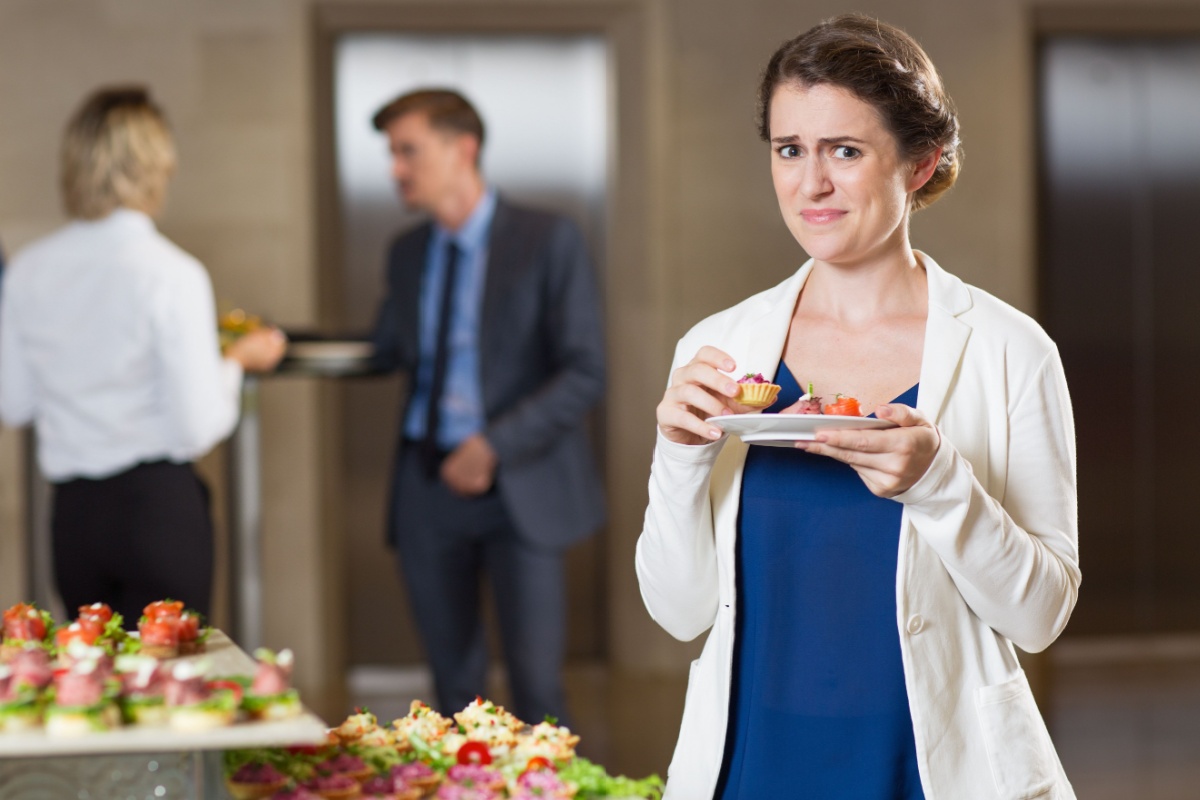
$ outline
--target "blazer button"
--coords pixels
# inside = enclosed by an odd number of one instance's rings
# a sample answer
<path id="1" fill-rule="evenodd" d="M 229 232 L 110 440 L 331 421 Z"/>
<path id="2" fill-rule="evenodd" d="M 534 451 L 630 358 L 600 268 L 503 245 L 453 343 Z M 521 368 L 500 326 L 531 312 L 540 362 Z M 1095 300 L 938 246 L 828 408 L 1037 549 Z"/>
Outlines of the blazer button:
<path id="1" fill-rule="evenodd" d="M 925 625 L 925 622 L 922 616 L 918 614 L 913 614 L 907 621 L 906 628 L 908 633 L 915 635 L 923 630 Z"/>

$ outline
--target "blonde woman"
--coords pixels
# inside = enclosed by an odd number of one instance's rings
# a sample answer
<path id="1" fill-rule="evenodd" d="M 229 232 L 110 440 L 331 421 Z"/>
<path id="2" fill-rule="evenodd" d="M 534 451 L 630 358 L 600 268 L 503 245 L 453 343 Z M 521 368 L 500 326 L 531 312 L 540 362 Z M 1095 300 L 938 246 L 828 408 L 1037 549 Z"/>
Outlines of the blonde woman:
<path id="1" fill-rule="evenodd" d="M 163 115 L 143 88 L 103 89 L 87 98 L 68 125 L 61 153 L 61 191 L 71 223 L 17 252 L 6 273 L 0 309 L 0 417 L 7 425 L 35 425 L 39 467 L 54 487 L 52 531 L 55 581 L 68 610 L 96 601 L 108 602 L 132 627 L 148 602 L 170 596 L 206 614 L 210 605 L 213 562 L 213 537 L 206 490 L 191 464 L 229 434 L 237 421 L 243 370 L 271 370 L 283 354 L 286 341 L 277 329 L 246 335 L 220 354 L 211 282 L 202 264 L 157 232 L 152 218 L 161 211 L 177 156 Z"/>

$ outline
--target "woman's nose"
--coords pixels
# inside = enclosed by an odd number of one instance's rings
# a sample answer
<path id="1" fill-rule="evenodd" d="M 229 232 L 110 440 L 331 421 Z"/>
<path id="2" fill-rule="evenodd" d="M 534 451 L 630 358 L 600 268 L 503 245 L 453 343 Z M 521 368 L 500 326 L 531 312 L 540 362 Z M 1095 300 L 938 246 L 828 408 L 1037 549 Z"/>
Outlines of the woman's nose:
<path id="1" fill-rule="evenodd" d="M 820 158 L 809 158 L 804 163 L 800 184 L 800 188 L 804 195 L 811 198 L 819 198 L 829 193 L 832 189 L 826 166 Z"/>

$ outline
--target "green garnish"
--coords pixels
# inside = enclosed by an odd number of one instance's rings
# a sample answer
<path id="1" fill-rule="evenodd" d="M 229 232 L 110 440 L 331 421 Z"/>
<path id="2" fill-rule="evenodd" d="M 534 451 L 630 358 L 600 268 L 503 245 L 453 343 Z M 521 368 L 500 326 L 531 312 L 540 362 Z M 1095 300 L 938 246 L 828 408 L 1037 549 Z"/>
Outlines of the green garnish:
<path id="1" fill-rule="evenodd" d="M 604 768 L 581 757 L 576 757 L 573 761 L 562 767 L 557 774 L 561 779 L 575 784 L 579 787 L 578 800 L 591 800 L 595 798 L 617 797 L 626 798 L 645 798 L 645 800 L 661 800 L 664 783 L 656 774 L 640 780 L 631 779 L 624 776 L 609 776 Z"/>

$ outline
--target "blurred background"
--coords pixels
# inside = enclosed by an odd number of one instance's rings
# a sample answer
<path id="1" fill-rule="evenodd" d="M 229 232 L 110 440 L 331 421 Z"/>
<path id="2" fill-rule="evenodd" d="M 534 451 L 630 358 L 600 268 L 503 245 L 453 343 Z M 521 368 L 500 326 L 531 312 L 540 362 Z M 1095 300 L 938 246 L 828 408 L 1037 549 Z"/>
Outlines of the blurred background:
<path id="1" fill-rule="evenodd" d="M 913 221 L 913 242 L 951 271 L 1037 317 L 1060 345 L 1074 399 L 1078 432 L 1082 564 L 1085 578 L 1077 612 L 1060 642 L 1026 662 L 1063 760 L 1081 798 L 1196 798 L 1200 781 L 1200 542 L 1190 510 L 1200 431 L 1187 404 L 1200 387 L 1200 316 L 1190 309 L 1199 278 L 1195 219 L 1200 210 L 1200 1 L 875 0 L 850 7 L 827 0 L 438 0 L 0 0 L 0 244 L 7 253 L 63 224 L 56 183 L 58 143 L 67 118 L 87 92 L 106 83 L 147 84 L 173 125 L 181 161 L 160 229 L 207 265 L 222 305 L 243 307 L 292 331 L 351 335 L 369 330 L 381 292 L 386 241 L 409 223 L 388 180 L 386 143 L 368 124 L 379 103 L 413 86 L 433 83 L 461 88 L 477 104 L 489 127 L 483 170 L 501 192 L 570 214 L 581 224 L 599 266 L 612 375 L 606 401 L 593 426 L 607 482 L 610 525 L 571 554 L 571 694 L 585 753 L 619 773 L 665 773 L 678 725 L 687 668 L 700 643 L 677 643 L 652 624 L 641 604 L 632 567 L 653 443 L 654 414 L 676 339 L 701 317 L 782 280 L 805 259 L 779 218 L 753 113 L 758 73 L 777 44 L 831 14 L 857 9 L 901 26 L 925 45 L 958 105 L 967 158 L 956 189 Z M 399 379 L 290 376 L 267 377 L 258 386 L 254 530 L 261 534 L 261 603 L 254 622 L 263 644 L 297 651 L 297 682 L 308 705 L 331 721 L 364 703 L 388 720 L 431 691 L 397 577 L 383 543 L 385 488 L 396 427 Z M 48 596 L 38 553 L 45 531 L 45 492 L 32 473 L 26 432 L 0 431 L 0 606 Z M 241 618 L 232 556 L 243 533 L 234 452 L 222 446 L 203 461 L 223 541 L 215 623 L 237 635 Z"/>

